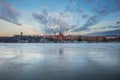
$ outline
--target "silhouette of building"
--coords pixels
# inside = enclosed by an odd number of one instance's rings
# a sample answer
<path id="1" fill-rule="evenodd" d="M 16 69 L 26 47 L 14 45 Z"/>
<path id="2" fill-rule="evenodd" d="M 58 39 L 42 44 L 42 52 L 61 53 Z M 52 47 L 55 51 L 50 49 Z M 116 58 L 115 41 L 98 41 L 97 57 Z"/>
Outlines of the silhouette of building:
<path id="1" fill-rule="evenodd" d="M 62 32 L 58 32 L 60 33 L 57 35 L 57 40 L 60 41 L 64 40 L 64 36 Z"/>
<path id="2" fill-rule="evenodd" d="M 23 37 L 23 32 L 21 32 L 21 37 Z"/>

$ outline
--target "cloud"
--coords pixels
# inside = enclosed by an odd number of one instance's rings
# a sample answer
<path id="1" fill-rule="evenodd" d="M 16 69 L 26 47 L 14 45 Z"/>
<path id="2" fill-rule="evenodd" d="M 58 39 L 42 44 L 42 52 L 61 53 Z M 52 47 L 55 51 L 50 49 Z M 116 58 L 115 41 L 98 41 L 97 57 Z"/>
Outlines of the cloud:
<path id="1" fill-rule="evenodd" d="M 82 25 L 82 27 L 79 28 L 79 30 L 86 30 L 89 29 L 90 26 L 97 24 L 98 22 L 100 22 L 100 20 L 103 18 L 103 16 L 105 16 L 106 12 L 96 12 L 96 13 L 94 13 L 93 15 L 90 16 L 86 14 L 82 15 L 82 18 L 87 18 L 86 22 Z M 87 18 L 88 17 L 88 18 Z"/>
<path id="2" fill-rule="evenodd" d="M 94 16 L 89 17 L 85 24 L 82 26 L 81 30 L 85 30 L 89 28 L 87 27 L 97 24 L 100 20 L 100 18 L 96 15 L 92 15 Z"/>
<path id="3" fill-rule="evenodd" d="M 111 4 L 108 4 L 104 5 L 99 5 L 101 6 L 91 10 L 92 15 L 91 16 L 89 15 L 84 14 L 80 17 L 85 18 L 87 18 L 86 22 L 80 27 L 77 29 L 75 29 L 75 31 L 88 30 L 90 26 L 92 26 L 100 22 L 103 18 L 109 14 L 111 14 L 115 12 L 119 12 L 120 11 L 120 7 L 118 10 L 118 7 L 117 9 L 115 5 Z"/>
<path id="4" fill-rule="evenodd" d="M 85 14 L 87 13 L 84 14 L 80 17 L 84 18 L 88 18 L 89 16 L 89 14 Z"/>
<path id="5" fill-rule="evenodd" d="M 100 15 L 105 15 L 109 14 L 109 11 L 104 8 L 101 8 L 96 12 Z"/>
<path id="6" fill-rule="evenodd" d="M 34 24 L 33 25 L 39 22 L 39 25 L 45 33 L 56 33 L 60 31 L 64 32 L 68 31 L 72 31 L 76 30 L 77 31 L 86 30 L 90 28 L 90 26 L 94 25 L 100 22 L 102 19 L 103 18 L 109 14 L 116 11 L 120 11 L 120 4 L 119 6 L 120 0 L 116 0 L 112 1 L 115 3 L 108 2 L 110 3 L 103 3 L 97 4 L 95 3 L 101 0 L 87 0 L 83 1 L 75 0 L 68 0 L 67 3 L 65 1 L 65 5 L 63 5 L 59 4 L 64 7 L 62 7 L 59 9 L 60 6 L 59 5 L 55 7 L 57 8 L 58 7 L 58 10 L 55 9 L 52 7 L 49 8 L 50 4 L 52 4 L 52 2 L 53 1 L 49 0 L 46 5 L 47 5 L 44 9 L 40 10 L 43 12 L 37 13 L 36 12 L 32 14 L 32 18 L 35 18 L 32 20 L 35 20 L 36 23 L 34 23 L 29 24 L 30 21 L 28 20 L 26 20 L 27 24 L 32 25 L 30 24 Z M 7 2 L 3 1 L 5 2 L 0 2 L 0 19 L 2 19 L 15 24 L 19 24 L 18 21 L 20 13 L 15 9 Z M 54 11 L 50 11 L 51 10 L 52 10 L 54 9 Z M 29 12 L 30 14 L 32 13 L 30 12 Z M 24 14 L 23 14 L 23 15 L 27 16 Z M 85 4 L 83 5 L 80 4 Z M 115 4 L 117 5 L 112 5 Z M 86 5 L 87 6 L 83 6 L 85 5 Z M 48 10 L 46 9 L 49 9 L 49 11 Z"/>
<path id="7" fill-rule="evenodd" d="M 72 8 L 68 5 L 66 5 L 65 10 L 66 11 L 70 11 L 71 9 Z"/>
<path id="8" fill-rule="evenodd" d="M 120 24 L 120 21 L 119 21 L 117 22 L 116 23 L 116 24 Z"/>
<path id="9" fill-rule="evenodd" d="M 79 13 L 83 13 L 83 8 L 79 7 L 77 9 L 78 14 Z"/>
<path id="10" fill-rule="evenodd" d="M 41 34 L 42 36 L 43 33 L 39 31 L 39 32 L 33 29 L 33 27 L 32 29 L 30 25 L 23 24 L 20 26 L 21 25 L 17 25 L 15 24 L 1 19 L 0 22 L 0 35 L 3 36 L 12 36 L 16 34 L 19 35 L 21 31 L 22 32 L 23 32 L 24 35 L 35 35 L 39 34 L 40 35 Z"/>
<path id="11" fill-rule="evenodd" d="M 64 13 L 60 12 L 62 13 L 54 12 L 49 12 L 49 15 L 47 11 L 45 15 L 43 12 L 39 14 L 35 13 L 32 14 L 32 15 L 34 18 L 36 20 L 41 24 L 43 25 L 42 30 L 46 33 L 58 33 L 59 31 L 64 32 L 68 31 L 73 27 L 69 24 L 69 20 L 73 19 L 75 17 L 71 15 L 73 14 L 68 13 Z"/>
<path id="12" fill-rule="evenodd" d="M 9 22 L 20 25 L 18 22 L 18 19 L 20 12 L 13 8 L 9 3 L 4 1 L 5 2 L 1 1 L 0 4 L 0 18 Z"/>
<path id="13" fill-rule="evenodd" d="M 72 7 L 76 7 L 74 6 L 76 5 L 78 1 L 76 0 L 68 0 L 68 3 L 65 8 L 64 11 L 68 11 L 71 12 L 75 9 Z"/>

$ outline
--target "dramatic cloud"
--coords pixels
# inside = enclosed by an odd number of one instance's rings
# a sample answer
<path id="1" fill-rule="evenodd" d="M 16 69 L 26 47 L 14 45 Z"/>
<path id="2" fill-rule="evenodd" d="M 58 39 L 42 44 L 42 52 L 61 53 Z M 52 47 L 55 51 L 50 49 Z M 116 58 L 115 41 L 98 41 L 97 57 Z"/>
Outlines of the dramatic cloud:
<path id="1" fill-rule="evenodd" d="M 94 15 L 90 17 L 89 18 L 86 22 L 82 27 L 81 29 L 84 30 L 88 29 L 88 27 L 97 23 L 98 23 L 100 18 L 96 15 Z"/>
<path id="2" fill-rule="evenodd" d="M 100 21 L 100 17 L 97 16 L 99 15 L 93 15 L 91 16 L 87 19 L 87 20 L 81 27 L 77 27 L 77 28 L 73 30 L 75 31 L 81 31 L 88 30 L 90 28 L 88 27 L 96 24 Z M 79 26 L 78 24 L 77 26 Z"/>
<path id="3" fill-rule="evenodd" d="M 90 26 L 94 25 L 100 22 L 105 16 L 114 12 L 119 12 L 120 10 L 120 8 L 119 10 L 117 5 L 117 7 L 115 6 L 109 6 L 112 4 L 107 4 L 104 6 L 105 5 L 100 5 L 100 7 L 92 9 L 91 12 L 93 15 L 89 16 L 90 15 L 84 14 L 83 13 L 82 18 L 86 18 L 89 17 L 84 24 L 80 27 L 78 28 L 80 29 L 75 29 L 75 31 L 86 30 L 88 30 Z"/>
<path id="4" fill-rule="evenodd" d="M 90 27 L 91 26 L 95 25 L 100 22 L 103 18 L 109 14 L 113 13 L 114 12 L 119 11 L 117 3 L 119 3 L 119 0 L 116 0 L 114 1 L 116 5 L 111 5 L 114 3 L 102 4 L 103 5 L 99 4 L 98 3 L 98 7 L 92 7 L 90 11 L 89 9 L 89 12 L 86 12 L 85 8 L 83 6 L 81 7 L 80 5 L 76 6 L 72 4 L 77 4 L 75 3 L 79 1 L 77 0 L 69 0 L 69 2 L 63 10 L 63 12 L 55 12 L 57 13 L 53 12 L 54 13 L 49 12 L 45 9 L 42 10 L 42 13 L 39 14 L 35 13 L 32 15 L 37 21 L 43 25 L 42 30 L 46 33 L 52 33 L 56 32 L 54 33 L 61 31 L 63 32 L 68 31 L 77 31 L 88 30 Z M 89 4 L 89 3 L 93 3 L 93 2 L 95 3 L 99 1 L 100 3 L 100 0 L 85 0 L 85 2 Z M 77 20 L 84 19 L 85 21 L 83 25 L 79 25 L 79 22 L 75 22 L 76 19 L 77 19 Z M 72 26 L 70 23 L 72 20 L 74 23 Z M 71 14 L 65 14 L 67 13 L 71 13 L 73 14 L 71 17 Z M 72 18 L 71 21 L 70 20 L 69 22 L 70 18 Z M 77 12 L 78 15 L 76 15 L 76 12 Z M 75 17 L 73 16 L 76 16 L 76 18 L 75 20 Z M 64 11 L 65 8 L 65 13 Z M 80 16 L 82 17 L 79 17 Z"/>
<path id="5" fill-rule="evenodd" d="M 38 1 L 30 0 L 31 1 L 23 0 L 19 0 L 19 2 L 14 0 L 9 0 L 8 2 L 4 2 L 8 0 L 3 0 L 1 1 L 0 2 L 0 19 L 16 24 L 19 24 L 18 21 L 24 24 L 30 25 L 36 29 L 48 34 L 54 33 L 58 33 L 59 31 L 66 32 L 73 32 L 78 31 L 78 32 L 82 31 L 89 30 L 94 26 L 105 21 L 109 21 L 109 19 L 111 19 L 118 18 L 120 10 L 120 0 L 108 0 L 108 3 L 107 0 L 62 0 L 58 1 L 50 0 L 43 1 L 45 0 L 36 0 Z M 20 12 L 13 8 L 13 6 L 20 9 L 23 12 L 21 16 L 20 17 Z M 10 2 L 11 4 L 7 3 Z M 99 25 L 98 27 L 100 27 Z"/>
<path id="6" fill-rule="evenodd" d="M 70 14 L 68 13 L 56 13 L 54 12 L 50 13 L 49 11 L 49 15 L 46 11 L 44 12 L 40 13 L 42 14 L 33 13 L 33 15 L 32 15 L 39 23 L 43 24 L 42 30 L 46 33 L 58 33 L 59 31 L 63 32 L 68 31 L 73 27 L 69 25 L 68 20 L 75 18 Z"/>
<path id="7" fill-rule="evenodd" d="M 12 23 L 20 25 L 18 22 L 18 20 L 19 12 L 12 7 L 8 2 L 4 2 L 0 1 L 0 18 L 9 22 L 13 22 Z"/>

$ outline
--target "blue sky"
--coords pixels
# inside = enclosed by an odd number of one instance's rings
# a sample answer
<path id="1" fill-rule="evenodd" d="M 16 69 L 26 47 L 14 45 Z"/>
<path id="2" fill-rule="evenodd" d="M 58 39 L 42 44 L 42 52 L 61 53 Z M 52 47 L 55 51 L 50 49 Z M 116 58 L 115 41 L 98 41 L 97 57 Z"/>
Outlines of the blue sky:
<path id="1" fill-rule="evenodd" d="M 0 19 L 1 19 L 5 20 L 14 24 L 19 24 L 23 25 L 24 24 L 28 25 L 38 31 L 42 32 L 46 34 L 56 33 L 60 31 L 65 32 L 77 32 L 89 30 L 94 26 L 98 24 L 101 24 L 101 26 L 97 26 L 95 27 L 99 29 L 102 26 L 110 26 L 109 23 L 108 22 L 112 20 L 116 20 L 116 23 L 120 21 L 120 16 L 119 18 L 120 10 L 120 0 L 0 0 Z M 105 21 L 106 23 L 107 21 L 108 25 L 104 25 Z M 112 25 L 111 22 L 110 24 Z M 118 28 L 120 28 L 119 26 Z"/>

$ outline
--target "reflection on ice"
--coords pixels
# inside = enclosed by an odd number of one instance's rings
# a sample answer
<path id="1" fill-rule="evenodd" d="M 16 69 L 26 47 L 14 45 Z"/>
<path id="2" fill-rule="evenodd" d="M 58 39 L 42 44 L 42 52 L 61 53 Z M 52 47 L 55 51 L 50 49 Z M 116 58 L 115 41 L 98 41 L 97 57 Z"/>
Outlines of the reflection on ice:
<path id="1" fill-rule="evenodd" d="M 117 44 L 113 43 L 109 44 L 111 43 L 105 44 L 107 43 L 95 44 L 83 44 L 85 43 L 77 44 L 78 43 L 70 44 L 53 44 L 55 43 L 49 44 L 35 44 L 37 43 L 31 44 L 19 44 L 21 43 L 15 44 L 6 44 L 2 43 L 1 45 L 0 43 L 0 80 L 6 80 L 6 77 L 10 78 L 9 80 L 37 80 L 81 80 L 79 79 L 89 80 L 84 76 L 89 76 L 89 79 L 91 80 L 100 78 L 101 80 L 105 79 L 114 80 L 112 79 L 118 77 L 113 75 L 120 74 L 119 66 L 120 68 L 119 60 L 120 62 L 120 45 L 118 42 Z M 11 73 L 12 71 L 12 74 L 8 74 Z M 103 76 L 105 77 L 100 77 Z M 112 77 L 107 77 L 110 76 Z"/>
<path id="2" fill-rule="evenodd" d="M 59 49 L 59 54 L 63 54 L 64 53 L 64 49 L 62 48 Z"/>

